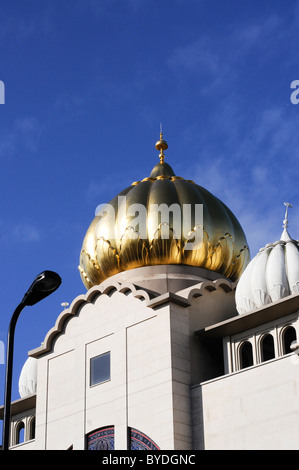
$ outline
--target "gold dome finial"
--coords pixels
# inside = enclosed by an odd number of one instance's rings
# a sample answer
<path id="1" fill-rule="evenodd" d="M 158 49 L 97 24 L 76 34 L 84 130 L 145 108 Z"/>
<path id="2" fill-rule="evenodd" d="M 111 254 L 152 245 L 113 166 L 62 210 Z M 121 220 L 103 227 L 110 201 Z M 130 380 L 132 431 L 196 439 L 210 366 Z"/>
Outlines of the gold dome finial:
<path id="1" fill-rule="evenodd" d="M 160 140 L 156 142 L 155 146 L 157 150 L 160 150 L 159 159 L 160 157 L 160 163 L 163 164 L 164 162 L 165 156 L 163 150 L 165 150 L 168 148 L 168 144 L 167 143 L 163 138 L 162 127 L 162 123 L 160 126 Z"/>

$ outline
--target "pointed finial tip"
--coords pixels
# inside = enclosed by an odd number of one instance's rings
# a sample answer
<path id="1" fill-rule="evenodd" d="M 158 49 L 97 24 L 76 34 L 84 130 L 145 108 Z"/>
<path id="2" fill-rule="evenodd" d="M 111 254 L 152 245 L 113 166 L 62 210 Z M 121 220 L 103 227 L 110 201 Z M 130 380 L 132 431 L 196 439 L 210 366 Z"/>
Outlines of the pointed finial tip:
<path id="1" fill-rule="evenodd" d="M 293 207 L 293 205 L 289 203 L 285 202 L 284 203 L 285 207 L 286 205 L 285 217 L 283 221 L 283 231 L 281 236 L 281 240 L 286 241 L 290 241 L 292 240 L 289 234 L 287 229 L 288 227 L 288 209 Z"/>
<path id="2" fill-rule="evenodd" d="M 284 202 L 285 207 L 286 205 L 285 217 L 283 223 L 283 228 L 287 228 L 288 226 L 288 209 L 293 207 L 293 205 L 287 202 Z"/>

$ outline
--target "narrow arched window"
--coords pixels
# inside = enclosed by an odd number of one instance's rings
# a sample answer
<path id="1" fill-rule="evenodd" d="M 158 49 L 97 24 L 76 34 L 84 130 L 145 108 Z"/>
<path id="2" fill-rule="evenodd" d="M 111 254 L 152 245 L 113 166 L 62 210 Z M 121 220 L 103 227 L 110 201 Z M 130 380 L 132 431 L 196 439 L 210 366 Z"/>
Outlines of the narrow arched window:
<path id="1" fill-rule="evenodd" d="M 294 327 L 290 326 L 289 326 L 284 330 L 282 338 L 283 344 L 283 354 L 287 354 L 292 352 L 291 348 L 290 347 L 292 342 L 296 340 L 296 331 Z"/>
<path id="2" fill-rule="evenodd" d="M 19 444 L 24 442 L 25 438 L 25 427 L 23 422 L 19 422 L 17 425 L 16 430 L 16 444 Z"/>
<path id="3" fill-rule="evenodd" d="M 29 435 L 29 439 L 34 439 L 35 437 L 35 418 L 33 417 L 30 421 Z"/>
<path id="4" fill-rule="evenodd" d="M 264 362 L 272 359 L 275 358 L 274 340 L 272 335 L 268 333 L 262 338 L 261 343 L 261 361 Z"/>
<path id="5" fill-rule="evenodd" d="M 241 369 L 249 367 L 253 365 L 253 357 L 252 344 L 248 341 L 244 341 L 240 347 L 240 367 Z"/>

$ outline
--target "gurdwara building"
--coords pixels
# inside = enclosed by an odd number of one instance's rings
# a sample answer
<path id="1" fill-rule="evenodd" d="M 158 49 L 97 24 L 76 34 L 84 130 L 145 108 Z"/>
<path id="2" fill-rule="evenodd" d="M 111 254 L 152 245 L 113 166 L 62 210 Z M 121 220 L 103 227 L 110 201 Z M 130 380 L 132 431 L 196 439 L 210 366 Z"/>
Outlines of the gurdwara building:
<path id="1" fill-rule="evenodd" d="M 54 326 L 46 335 L 41 346 L 29 352 L 20 376 L 19 385 L 20 398 L 11 404 L 11 449 L 19 450 L 138 450 L 299 449 L 299 357 L 296 353 L 299 330 L 299 243 L 290 236 L 288 229 L 288 203 L 281 237 L 260 250 L 251 260 L 245 235 L 236 217 L 223 202 L 195 182 L 179 177 L 165 160 L 167 145 L 161 134 L 156 146 L 160 153 L 160 159 L 149 176 L 130 185 L 98 212 L 87 231 L 81 250 L 79 271 L 87 292 L 79 296 L 60 313 Z"/>

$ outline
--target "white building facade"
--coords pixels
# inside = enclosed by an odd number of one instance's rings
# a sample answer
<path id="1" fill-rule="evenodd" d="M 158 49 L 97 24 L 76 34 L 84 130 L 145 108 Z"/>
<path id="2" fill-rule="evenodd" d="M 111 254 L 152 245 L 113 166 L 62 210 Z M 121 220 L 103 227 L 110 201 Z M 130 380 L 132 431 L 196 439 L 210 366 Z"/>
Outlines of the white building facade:
<path id="1" fill-rule="evenodd" d="M 128 252 L 115 254 L 95 247 L 98 258 L 93 260 L 86 247 L 91 245 L 90 238 L 85 242 L 80 271 L 88 292 L 76 298 L 68 308 L 62 311 L 40 347 L 29 352 L 30 375 L 28 363 L 22 376 L 23 397 L 12 404 L 11 448 L 17 450 L 127 450 L 134 449 L 143 450 L 278 449 L 299 449 L 299 358 L 294 351 L 299 333 L 299 294 L 296 290 L 298 267 L 298 241 L 282 238 L 280 256 L 274 270 L 282 272 L 281 288 L 279 297 L 263 296 L 264 302 L 254 305 L 246 300 L 248 291 L 243 284 L 249 281 L 248 269 L 252 271 L 243 244 L 237 254 L 233 251 L 242 235 L 233 215 L 227 210 L 231 233 L 223 226 L 223 236 L 217 232 L 219 224 L 213 225 L 213 214 L 220 220 L 215 200 L 209 199 L 208 219 L 203 224 L 209 251 L 204 257 L 198 247 L 185 263 L 181 256 L 177 263 L 170 244 L 160 260 L 145 262 L 146 257 L 139 258 L 134 251 L 134 262 L 128 269 L 114 268 L 128 261 Z M 164 199 L 177 179 L 166 167 L 160 138 L 160 167 L 143 183 L 168 185 L 167 190 L 159 190 Z M 290 266 L 285 254 L 295 260 L 289 277 L 284 274 Z M 109 264 L 109 274 L 103 279 L 96 277 L 102 275 Z M 136 249 L 136 244 L 130 244 L 130 254 Z M 210 243 L 214 233 L 218 243 Z M 295 280 L 291 287 L 290 276 Z M 247 312 L 243 305 L 249 305 Z"/>

